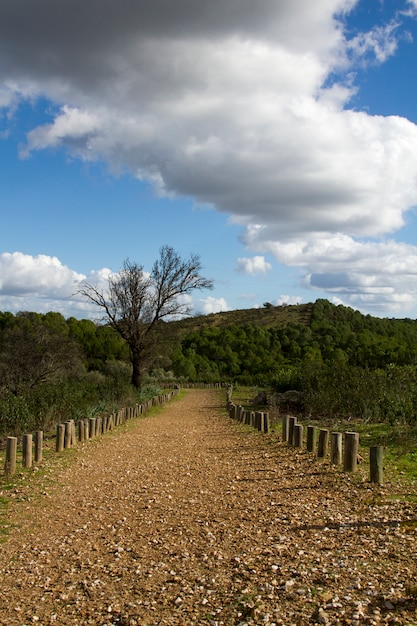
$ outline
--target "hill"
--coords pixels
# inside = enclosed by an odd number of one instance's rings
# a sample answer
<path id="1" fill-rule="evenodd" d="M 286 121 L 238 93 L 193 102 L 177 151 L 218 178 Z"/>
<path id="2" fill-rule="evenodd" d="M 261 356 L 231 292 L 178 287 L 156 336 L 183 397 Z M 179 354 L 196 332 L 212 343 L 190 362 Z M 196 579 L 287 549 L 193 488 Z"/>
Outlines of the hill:
<path id="1" fill-rule="evenodd" d="M 318 300 L 313 304 L 282 306 L 224 312 L 191 318 L 171 323 L 178 346 L 172 354 L 172 368 L 175 374 L 193 380 L 231 379 L 250 382 L 268 380 L 281 376 L 282 368 L 296 368 L 300 371 L 311 366 L 323 364 L 332 368 L 353 367 L 380 369 L 391 365 L 412 366 L 417 365 L 417 324 L 415 320 L 384 319 L 362 314 L 348 307 L 334 305 L 326 300 Z"/>
<path id="2" fill-rule="evenodd" d="M 254 325 L 265 328 L 270 328 L 283 329 L 289 324 L 294 324 L 309 325 L 314 305 L 312 302 L 308 304 L 286 305 L 275 306 L 269 305 L 259 308 L 245 309 L 221 312 L 205 315 L 200 315 L 169 323 L 183 334 L 209 328 L 216 328 L 239 327 L 250 325 Z"/>

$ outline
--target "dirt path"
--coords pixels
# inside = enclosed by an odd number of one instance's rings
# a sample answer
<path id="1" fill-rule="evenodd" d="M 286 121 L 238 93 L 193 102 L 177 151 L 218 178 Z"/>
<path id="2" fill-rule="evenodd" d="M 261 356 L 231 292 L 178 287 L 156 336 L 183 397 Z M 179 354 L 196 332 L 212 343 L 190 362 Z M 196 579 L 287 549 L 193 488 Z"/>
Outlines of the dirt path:
<path id="1" fill-rule="evenodd" d="M 223 407 L 225 399 L 218 391 L 192 391 L 165 407 L 158 416 L 143 418 L 128 427 L 79 447 L 75 459 L 59 473 L 59 489 L 52 487 L 36 500 L 11 508 L 12 520 L 19 525 L 0 548 L 0 625 L 113 625 L 168 626 L 260 624 L 306 625 L 311 624 L 417 624 L 417 505 L 393 498 L 394 486 L 375 487 L 311 457 L 308 453 L 287 448 L 273 436 L 258 434 L 230 421 Z"/>

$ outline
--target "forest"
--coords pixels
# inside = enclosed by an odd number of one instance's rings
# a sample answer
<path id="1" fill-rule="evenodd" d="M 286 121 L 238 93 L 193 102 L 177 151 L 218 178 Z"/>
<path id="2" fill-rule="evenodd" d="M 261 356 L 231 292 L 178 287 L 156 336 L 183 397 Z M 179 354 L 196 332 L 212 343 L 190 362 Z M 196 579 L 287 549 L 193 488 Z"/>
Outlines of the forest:
<path id="1" fill-rule="evenodd" d="M 223 382 L 280 392 L 298 391 L 304 414 L 325 416 L 330 419 L 359 419 L 365 422 L 387 422 L 391 424 L 415 424 L 417 420 L 417 321 L 409 319 L 376 318 L 325 300 L 318 300 L 313 304 L 275 307 L 266 302 L 263 308 L 192 317 L 178 321 L 160 321 L 155 337 L 152 357 L 146 364 L 144 388 L 139 391 L 131 386 L 131 363 L 128 345 L 110 326 L 72 317 L 65 319 L 60 313 L 0 312 L 0 436 L 50 428 L 57 422 L 110 410 L 123 403 L 138 401 L 140 395 L 154 393 L 173 384 Z"/>

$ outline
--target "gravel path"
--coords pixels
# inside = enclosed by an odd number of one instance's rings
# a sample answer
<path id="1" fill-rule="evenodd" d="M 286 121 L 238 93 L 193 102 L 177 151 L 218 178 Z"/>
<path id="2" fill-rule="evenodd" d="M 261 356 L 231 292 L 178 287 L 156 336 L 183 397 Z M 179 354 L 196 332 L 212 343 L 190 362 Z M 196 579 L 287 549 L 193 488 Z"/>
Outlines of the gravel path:
<path id="1" fill-rule="evenodd" d="M 70 461 L 45 483 L 43 494 L 30 502 L 18 502 L 10 508 L 11 521 L 16 525 L 5 544 L 0 544 L 0 625 L 113 625 L 168 626 L 260 624 L 303 625 L 417 624 L 417 523 L 416 502 L 407 502 L 403 486 L 372 486 L 358 474 L 350 476 L 305 452 L 289 448 L 274 435 L 263 435 L 230 421 L 224 409 L 225 394 L 216 391 L 191 390 L 162 409 L 159 415 L 145 417 L 95 441 L 79 446 Z"/>

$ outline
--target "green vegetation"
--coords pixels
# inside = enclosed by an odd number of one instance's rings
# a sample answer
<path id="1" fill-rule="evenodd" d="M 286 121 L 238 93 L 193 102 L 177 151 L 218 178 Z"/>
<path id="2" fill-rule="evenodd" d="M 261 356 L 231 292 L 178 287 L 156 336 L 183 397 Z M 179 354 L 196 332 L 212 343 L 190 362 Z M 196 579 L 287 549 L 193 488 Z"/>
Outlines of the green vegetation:
<path id="1" fill-rule="evenodd" d="M 154 340 L 152 356 L 142 377 L 143 389 L 154 393 L 163 386 L 172 386 L 177 382 L 231 382 L 239 386 L 249 385 L 277 394 L 296 390 L 301 413 L 333 425 L 354 423 L 357 429 L 366 428 L 369 441 L 393 446 L 401 455 L 401 462 L 415 467 L 417 415 L 417 320 L 377 319 L 346 307 L 333 305 L 324 299 L 314 304 L 275 307 L 268 303 L 259 309 L 226 312 L 174 321 L 159 321 Z M 57 422 L 98 413 L 141 400 L 132 382 L 131 354 L 127 344 L 111 325 L 95 324 L 88 320 L 66 319 L 58 313 L 39 314 L 26 312 L 15 315 L 0 312 L 0 436 L 50 428 Z"/>
<path id="2" fill-rule="evenodd" d="M 2 437 L 40 430 L 48 431 L 55 423 L 91 416 L 105 411 L 110 412 L 122 405 L 133 404 L 155 394 L 156 388 L 154 382 L 140 393 L 130 385 L 131 373 L 128 347 L 111 327 L 98 325 L 88 320 L 67 319 L 57 313 L 40 314 L 24 312 L 13 315 L 9 313 L 0 313 L 0 443 Z"/>
<path id="3" fill-rule="evenodd" d="M 343 306 L 336 306 L 320 299 L 313 305 L 299 305 L 295 307 L 269 307 L 257 310 L 258 323 L 246 323 L 241 311 L 228 317 L 230 325 L 225 323 L 225 314 L 220 314 L 218 321 L 214 315 L 212 325 L 199 325 L 199 318 L 177 327 L 184 333 L 171 355 L 171 367 L 175 375 L 191 381 L 204 380 L 208 382 L 219 380 L 246 385 L 255 385 L 281 392 L 296 390 L 302 393 L 303 405 L 306 413 L 334 418 L 359 419 L 365 421 L 386 421 L 393 425 L 415 422 L 417 413 L 416 367 L 417 363 L 417 322 L 412 320 L 380 319 L 362 315 L 358 312 Z M 252 310 L 247 316 L 252 321 L 255 314 Z"/>

